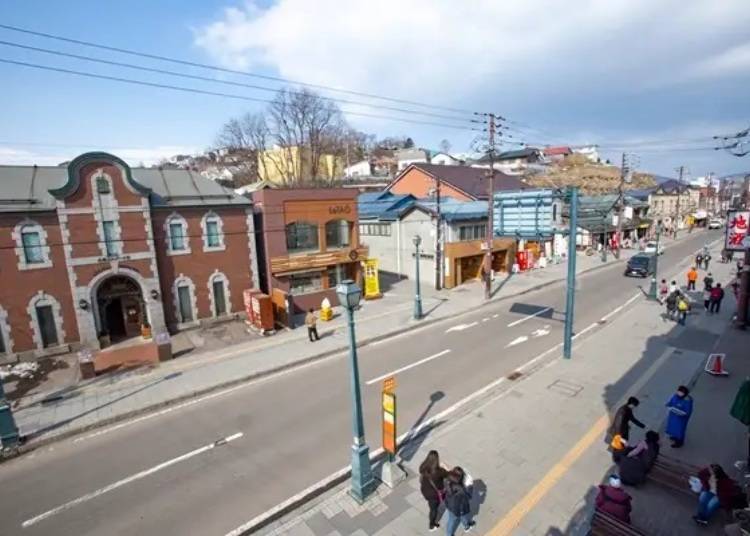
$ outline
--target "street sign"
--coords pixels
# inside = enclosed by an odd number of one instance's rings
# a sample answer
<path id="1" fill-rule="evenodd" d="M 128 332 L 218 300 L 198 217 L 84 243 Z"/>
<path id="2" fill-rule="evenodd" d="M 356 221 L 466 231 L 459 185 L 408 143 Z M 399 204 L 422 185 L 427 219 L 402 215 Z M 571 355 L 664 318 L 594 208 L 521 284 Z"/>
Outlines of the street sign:
<path id="1" fill-rule="evenodd" d="M 382 394 L 382 446 L 385 451 L 394 456 L 397 451 L 396 407 L 396 395 L 392 392 L 388 392 L 384 390 Z"/>
<path id="2" fill-rule="evenodd" d="M 748 220 L 750 220 L 750 211 L 746 210 L 731 210 L 727 212 L 727 221 L 725 233 L 725 249 L 731 251 L 743 251 L 747 246 L 743 245 L 748 234 Z"/>
<path id="3" fill-rule="evenodd" d="M 493 234 L 497 237 L 510 237 L 537 239 L 554 236 L 557 207 L 553 191 L 541 189 L 516 192 L 495 192 L 493 203 Z"/>
<path id="4" fill-rule="evenodd" d="M 395 391 L 396 383 L 395 375 L 390 377 L 386 378 L 383 383 L 383 392 L 392 393 L 396 392 Z"/>

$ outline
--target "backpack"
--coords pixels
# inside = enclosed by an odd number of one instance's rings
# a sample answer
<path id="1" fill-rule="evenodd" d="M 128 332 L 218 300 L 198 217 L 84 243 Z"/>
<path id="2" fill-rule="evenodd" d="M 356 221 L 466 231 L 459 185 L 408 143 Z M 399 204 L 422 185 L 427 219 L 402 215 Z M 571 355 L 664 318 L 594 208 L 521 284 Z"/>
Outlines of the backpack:
<path id="1" fill-rule="evenodd" d="M 682 299 L 680 299 L 678 303 L 678 310 L 682 312 L 684 312 L 688 310 L 689 306 L 686 300 Z"/>

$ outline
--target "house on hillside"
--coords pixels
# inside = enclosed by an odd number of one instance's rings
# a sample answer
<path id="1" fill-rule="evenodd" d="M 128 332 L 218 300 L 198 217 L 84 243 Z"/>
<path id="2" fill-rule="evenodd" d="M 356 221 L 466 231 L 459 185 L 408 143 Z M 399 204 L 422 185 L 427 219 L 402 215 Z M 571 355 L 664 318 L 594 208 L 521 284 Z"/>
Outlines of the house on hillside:
<path id="1" fill-rule="evenodd" d="M 598 163 L 602 161 L 599 153 L 599 149 L 598 145 L 581 145 L 579 146 L 575 146 L 571 148 L 574 154 L 579 154 L 584 156 L 590 161 L 594 163 Z"/>
<path id="2" fill-rule="evenodd" d="M 572 154 L 572 148 L 565 146 L 557 146 L 553 147 L 547 147 L 542 150 L 544 156 L 547 160 L 554 161 L 560 161 L 564 159 L 568 155 Z"/>
<path id="3" fill-rule="evenodd" d="M 529 147 L 523 149 L 501 152 L 494 155 L 494 168 L 503 172 L 511 174 L 519 174 L 530 167 L 537 166 L 546 162 L 544 155 L 539 149 Z M 490 168 L 490 159 L 489 155 L 483 155 L 471 163 L 472 167 L 486 168 Z"/>
<path id="4" fill-rule="evenodd" d="M 442 152 L 438 152 L 432 156 L 431 161 L 429 161 L 433 164 L 444 165 L 465 165 L 466 161 L 458 156 Z"/>
<path id="5" fill-rule="evenodd" d="M 486 169 L 472 166 L 459 166 L 428 164 L 421 163 L 411 165 L 400 173 L 387 187 L 387 191 L 396 194 L 410 194 L 420 198 L 434 197 L 440 184 L 440 195 L 445 198 L 449 197 L 461 201 L 468 201 L 487 200 L 489 196 L 488 188 L 489 182 Z M 494 187 L 495 191 L 525 189 L 526 185 L 520 178 L 507 175 L 501 172 L 495 172 Z"/>
<path id="6" fill-rule="evenodd" d="M 397 171 L 402 171 L 412 164 L 423 163 L 429 163 L 431 158 L 431 154 L 429 150 L 418 148 L 405 148 L 396 150 L 394 155 L 397 162 Z"/>
<path id="7" fill-rule="evenodd" d="M 420 199 L 410 194 L 398 194 L 388 191 L 376 193 L 367 193 L 359 196 L 359 229 L 362 242 L 368 249 L 371 258 L 378 258 L 380 271 L 413 279 L 416 271 L 414 237 L 418 235 L 421 239 L 420 254 L 420 282 L 433 286 L 438 277 L 443 288 L 452 288 L 468 281 L 476 280 L 482 276 L 485 253 L 487 222 L 487 201 L 460 201 L 449 197 L 441 200 L 439 223 L 436 199 Z M 492 273 L 508 272 L 511 268 L 515 254 L 515 238 L 496 238 L 492 246 Z M 436 252 L 438 225 L 440 225 L 442 260 L 440 270 L 436 269 Z"/>
<path id="8" fill-rule="evenodd" d="M 344 168 L 344 177 L 348 178 L 357 177 L 367 177 L 372 175 L 372 167 L 371 163 L 369 159 L 365 159 L 350 165 Z"/>

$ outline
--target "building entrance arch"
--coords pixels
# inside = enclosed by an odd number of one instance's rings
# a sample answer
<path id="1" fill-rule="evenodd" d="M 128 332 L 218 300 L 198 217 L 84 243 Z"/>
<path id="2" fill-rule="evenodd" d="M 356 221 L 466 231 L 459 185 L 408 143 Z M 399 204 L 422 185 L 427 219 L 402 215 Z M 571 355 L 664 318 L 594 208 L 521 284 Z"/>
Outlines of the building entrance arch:
<path id="1" fill-rule="evenodd" d="M 145 307 L 142 289 L 138 282 L 126 275 L 116 274 L 108 277 L 100 282 L 95 291 L 95 298 L 101 334 L 108 335 L 113 343 L 141 335 L 141 326 L 146 318 Z"/>

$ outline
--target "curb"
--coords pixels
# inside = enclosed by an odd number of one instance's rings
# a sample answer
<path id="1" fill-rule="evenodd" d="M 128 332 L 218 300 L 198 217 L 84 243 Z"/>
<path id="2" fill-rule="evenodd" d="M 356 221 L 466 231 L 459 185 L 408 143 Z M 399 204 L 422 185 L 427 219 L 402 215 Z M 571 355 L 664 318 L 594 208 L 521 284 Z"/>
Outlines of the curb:
<path id="1" fill-rule="evenodd" d="M 31 439 L 27 436 L 27 442 L 9 455 L 0 459 L 0 463 L 54 443 L 59 442 L 84 433 L 161 410 L 161 409 L 239 385 L 261 379 L 276 374 L 313 363 L 343 352 L 348 349 L 348 344 L 301 359 L 217 384 L 170 399 L 127 412 L 45 438 Z M 478 308 L 497 303 L 565 282 L 565 276 L 535 285 L 513 294 L 490 299 L 482 302 L 473 308 L 448 316 L 424 319 L 417 324 L 412 324 L 378 335 L 363 339 L 357 344 L 357 348 L 362 348 L 377 342 L 414 330 L 448 320 L 452 320 L 474 312 Z M 588 268 L 577 273 L 579 276 L 623 263 L 625 259 L 622 258 Z"/>

